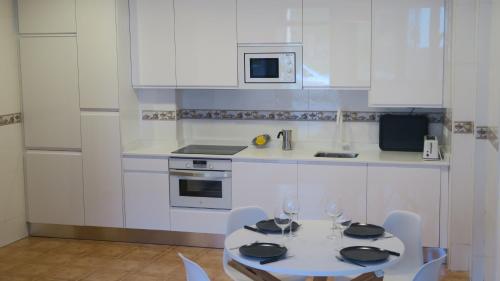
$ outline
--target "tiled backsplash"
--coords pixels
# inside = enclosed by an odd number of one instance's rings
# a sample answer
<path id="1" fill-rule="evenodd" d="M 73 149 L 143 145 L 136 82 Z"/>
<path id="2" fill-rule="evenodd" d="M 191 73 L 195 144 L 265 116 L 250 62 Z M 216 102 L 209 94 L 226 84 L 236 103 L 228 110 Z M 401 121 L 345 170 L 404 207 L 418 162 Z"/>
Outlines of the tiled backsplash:
<path id="1" fill-rule="evenodd" d="M 22 119 L 22 117 L 21 113 L 11 113 L 13 114 L 0 115 L 0 126 L 10 125 L 12 124 L 21 123 Z"/>

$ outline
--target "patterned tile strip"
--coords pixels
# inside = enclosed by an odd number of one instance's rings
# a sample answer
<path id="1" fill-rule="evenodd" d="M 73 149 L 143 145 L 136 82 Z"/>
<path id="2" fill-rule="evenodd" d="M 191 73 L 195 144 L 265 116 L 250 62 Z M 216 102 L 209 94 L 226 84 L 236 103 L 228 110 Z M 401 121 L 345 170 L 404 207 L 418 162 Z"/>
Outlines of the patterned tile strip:
<path id="1" fill-rule="evenodd" d="M 470 121 L 455 121 L 454 124 L 454 128 L 453 132 L 456 134 L 474 134 L 474 122 Z"/>
<path id="2" fill-rule="evenodd" d="M 454 131 L 453 130 L 452 113 L 451 109 L 447 109 L 444 118 L 444 125 L 446 129 L 450 132 Z"/>
<path id="3" fill-rule="evenodd" d="M 476 126 L 476 139 L 483 140 L 487 140 L 488 138 L 489 131 L 489 127 L 485 126 Z"/>
<path id="4" fill-rule="evenodd" d="M 189 119 L 202 119 L 225 120 L 268 120 L 291 121 L 337 121 L 337 111 L 270 111 L 262 110 L 258 111 L 250 110 L 212 110 L 190 109 L 182 109 L 178 111 L 156 111 L 146 110 L 142 112 L 142 120 L 166 120 Z M 382 114 L 408 114 L 399 112 L 352 112 L 343 112 L 343 119 L 347 122 L 378 122 Z M 444 119 L 443 113 L 418 113 L 428 115 L 430 123 L 443 123 Z"/>
<path id="5" fill-rule="evenodd" d="M 22 117 L 21 113 L 11 113 L 13 114 L 0 115 L 0 126 L 2 126 L 14 124 L 21 123 L 22 119 Z"/>

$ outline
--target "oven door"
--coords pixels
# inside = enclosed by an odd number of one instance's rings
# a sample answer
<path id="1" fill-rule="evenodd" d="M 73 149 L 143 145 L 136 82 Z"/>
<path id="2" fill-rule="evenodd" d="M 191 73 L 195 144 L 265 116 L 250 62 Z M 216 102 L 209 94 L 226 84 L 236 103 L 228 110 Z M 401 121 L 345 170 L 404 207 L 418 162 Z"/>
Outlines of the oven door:
<path id="1" fill-rule="evenodd" d="M 187 170 L 170 169 L 170 206 L 175 207 L 210 208 L 215 209 L 231 209 L 232 205 L 231 196 L 231 172 L 217 171 Z"/>

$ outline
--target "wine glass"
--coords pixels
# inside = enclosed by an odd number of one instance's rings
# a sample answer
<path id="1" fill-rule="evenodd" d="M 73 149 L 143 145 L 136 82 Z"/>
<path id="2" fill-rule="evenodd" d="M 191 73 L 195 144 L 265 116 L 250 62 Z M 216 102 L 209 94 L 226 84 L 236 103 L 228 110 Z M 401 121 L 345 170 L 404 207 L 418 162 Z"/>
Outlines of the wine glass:
<path id="1" fill-rule="evenodd" d="M 295 235 L 293 232 L 293 224 L 294 220 L 298 220 L 298 216 L 300 209 L 300 204 L 298 199 L 294 197 L 288 197 L 284 200 L 283 205 L 283 211 L 289 215 L 291 219 L 291 221 L 289 233 L 290 237 Z"/>
<path id="2" fill-rule="evenodd" d="M 276 208 L 274 212 L 274 221 L 277 226 L 281 229 L 282 235 L 282 239 L 284 243 L 285 237 L 285 230 L 291 223 L 291 219 L 289 215 L 281 208 Z"/>
<path id="3" fill-rule="evenodd" d="M 332 222 L 332 233 L 326 238 L 331 239 L 335 239 L 337 236 L 335 232 L 337 228 L 337 220 L 343 215 L 343 211 L 342 210 L 338 205 L 338 204 L 332 201 L 328 201 L 325 207 L 325 213 L 331 218 Z"/>

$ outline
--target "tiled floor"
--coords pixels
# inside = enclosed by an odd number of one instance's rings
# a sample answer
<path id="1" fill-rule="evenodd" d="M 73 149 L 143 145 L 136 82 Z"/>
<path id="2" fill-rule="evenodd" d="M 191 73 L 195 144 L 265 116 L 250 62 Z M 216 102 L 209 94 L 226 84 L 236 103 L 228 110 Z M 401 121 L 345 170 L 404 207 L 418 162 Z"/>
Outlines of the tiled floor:
<path id="1" fill-rule="evenodd" d="M 43 238 L 27 238 L 0 249 L 0 281 L 59 281 L 64 280 L 109 281 L 178 281 L 185 280 L 184 270 L 181 262 L 177 255 L 179 251 L 205 268 L 212 281 L 229 281 L 221 266 L 222 250 L 212 249 L 171 246 L 75 240 L 70 240 Z M 451 281 L 463 281 L 468 280 L 466 273 L 450 273 L 442 280 Z"/>

